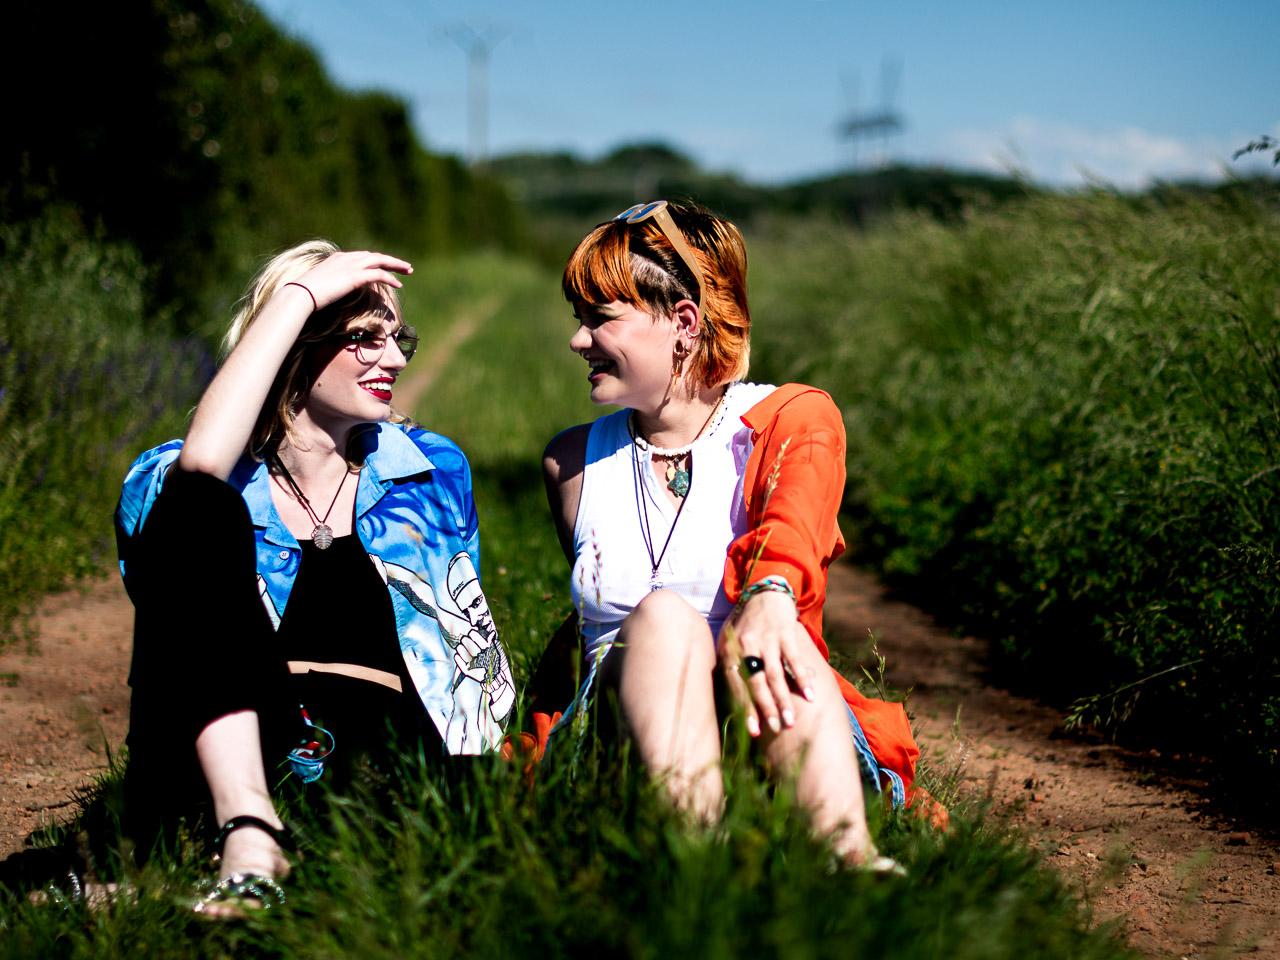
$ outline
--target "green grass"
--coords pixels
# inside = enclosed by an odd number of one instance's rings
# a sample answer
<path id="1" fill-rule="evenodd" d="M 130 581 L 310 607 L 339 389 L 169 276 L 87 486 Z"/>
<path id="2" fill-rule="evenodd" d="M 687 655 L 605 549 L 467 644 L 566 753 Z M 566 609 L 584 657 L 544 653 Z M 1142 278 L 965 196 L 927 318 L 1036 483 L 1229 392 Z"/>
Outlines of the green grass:
<path id="1" fill-rule="evenodd" d="M 963 815 L 945 837 L 906 820 L 888 819 L 877 825 L 881 845 L 911 866 L 909 879 L 884 879 L 831 868 L 827 850 L 812 841 L 789 796 L 768 791 L 749 760 L 730 763 L 726 821 L 713 832 L 689 827 L 672 816 L 642 772 L 624 757 L 587 751 L 573 770 L 568 751 L 542 765 L 535 789 L 525 789 L 518 770 L 497 762 L 482 763 L 463 786 L 443 788 L 429 771 L 411 775 L 405 794 L 392 804 L 367 796 L 336 801 L 329 827 L 313 834 L 289 885 L 290 905 L 242 924 L 203 924 L 189 914 L 192 886 L 201 872 L 193 857 L 158 865 L 133 879 L 139 898 L 97 912 L 21 905 L 0 913 L 0 957 L 251 955 L 275 957 L 560 957 L 597 956 L 1002 958 L 1027 957 L 1113 958 L 1127 955 L 1103 932 L 1087 931 L 1079 907 L 1033 851 L 976 815 Z"/>
<path id="2" fill-rule="evenodd" d="M 1090 915 L 1035 851 L 973 799 L 960 801 L 940 778 L 931 783 L 952 804 L 954 829 L 942 836 L 912 818 L 871 810 L 877 843 L 911 870 L 907 879 L 878 878 L 834 868 L 826 845 L 813 839 L 787 788 L 771 788 L 740 733 L 726 745 L 727 811 L 723 822 L 713 830 L 691 827 L 674 814 L 628 751 L 566 741 L 539 767 L 532 787 L 517 766 L 484 758 L 457 784 L 447 785 L 437 769 L 412 770 L 397 796 L 383 788 L 329 801 L 328 819 L 304 830 L 304 857 L 288 883 L 290 905 L 242 923 L 202 924 L 188 912 L 195 881 L 210 872 L 193 850 L 160 859 L 141 872 L 110 866 L 139 892 L 136 899 L 96 911 L 12 903 L 0 909 L 0 957 L 150 956 L 385 957 L 527 956 L 730 957 L 1109 958 L 1128 956 L 1109 929 L 1090 929 Z M 459 440 L 471 458 L 482 525 L 484 581 L 521 683 L 544 641 L 567 608 L 567 570 L 546 517 L 538 465 L 540 450 L 551 432 L 592 415 L 580 366 L 564 347 L 572 325 L 553 278 L 513 261 L 476 257 L 419 267 L 420 299 L 406 308 L 422 329 L 443 330 L 453 309 L 468 309 L 476 295 L 499 298 L 490 319 L 416 411 L 424 423 Z"/>

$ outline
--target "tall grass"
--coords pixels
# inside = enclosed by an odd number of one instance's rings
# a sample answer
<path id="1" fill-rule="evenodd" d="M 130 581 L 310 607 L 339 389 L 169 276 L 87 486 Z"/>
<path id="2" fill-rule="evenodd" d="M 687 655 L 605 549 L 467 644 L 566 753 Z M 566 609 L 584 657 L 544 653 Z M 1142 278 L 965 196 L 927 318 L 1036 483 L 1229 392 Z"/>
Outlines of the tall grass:
<path id="1" fill-rule="evenodd" d="M 809 379 L 829 387 L 844 407 L 850 440 L 848 505 L 859 555 L 957 621 L 1000 638 L 1007 674 L 1077 702 L 1076 719 L 1157 732 L 1173 746 L 1210 752 L 1237 785 L 1274 797 L 1280 776 L 1280 647 L 1276 643 L 1280 488 L 1280 220 L 1272 209 L 1243 197 L 1169 199 L 1164 205 L 1101 194 L 1037 199 L 998 211 L 976 211 L 955 227 L 907 216 L 864 236 L 806 229 L 755 250 L 756 360 L 766 377 Z"/>
<path id="2" fill-rule="evenodd" d="M 0 227 L 0 482 L 0 644 L 21 632 L 22 617 L 39 597 L 102 569 L 112 554 L 111 514 L 126 467 L 141 449 L 177 430 L 210 370 L 208 355 L 200 347 L 172 339 L 160 318 L 143 316 L 144 269 L 129 247 L 100 243 L 85 235 L 72 216 L 54 208 L 32 224 Z"/>
<path id="3" fill-rule="evenodd" d="M 889 879 L 836 869 L 785 791 L 771 792 L 749 759 L 738 754 L 729 764 L 726 817 L 717 829 L 693 828 L 674 816 L 643 772 L 624 754 L 587 750 L 574 765 L 571 751 L 551 754 L 530 789 L 516 767 L 485 760 L 451 786 L 432 770 L 414 769 L 396 792 L 381 786 L 347 798 L 316 802 L 325 815 L 309 819 L 302 860 L 288 881 L 289 904 L 239 923 L 202 923 L 189 912 L 196 880 L 204 871 L 193 851 L 128 875 L 137 896 L 96 911 L 12 903 L 0 907 L 0 957 L 197 956 L 243 955 L 287 958 L 517 957 L 768 957 L 1023 958 L 1115 958 L 1129 955 L 1104 931 L 1088 931 L 1076 901 L 1042 864 L 1037 853 L 974 816 L 963 816 L 945 837 L 916 822 L 891 818 L 876 825 L 882 847 L 911 865 L 911 879 Z"/>

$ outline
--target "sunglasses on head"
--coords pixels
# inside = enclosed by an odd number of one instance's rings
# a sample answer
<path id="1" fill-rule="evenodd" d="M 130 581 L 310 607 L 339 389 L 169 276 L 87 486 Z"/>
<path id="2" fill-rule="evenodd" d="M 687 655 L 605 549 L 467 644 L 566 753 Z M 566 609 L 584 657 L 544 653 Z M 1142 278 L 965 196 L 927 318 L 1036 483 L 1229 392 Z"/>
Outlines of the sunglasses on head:
<path id="1" fill-rule="evenodd" d="M 387 337 L 385 333 L 376 329 L 356 329 L 337 334 L 336 339 L 360 347 L 366 346 L 373 350 L 381 351 L 385 348 Z M 417 348 L 419 338 L 414 327 L 402 324 L 392 337 L 407 362 L 411 360 Z"/>
<path id="2" fill-rule="evenodd" d="M 634 204 L 607 222 L 621 221 L 631 226 L 649 220 L 653 220 L 689 270 L 697 285 L 697 304 L 699 320 L 702 316 L 702 294 L 705 286 L 702 273 L 694 255 L 683 235 L 668 212 L 668 200 Z"/>

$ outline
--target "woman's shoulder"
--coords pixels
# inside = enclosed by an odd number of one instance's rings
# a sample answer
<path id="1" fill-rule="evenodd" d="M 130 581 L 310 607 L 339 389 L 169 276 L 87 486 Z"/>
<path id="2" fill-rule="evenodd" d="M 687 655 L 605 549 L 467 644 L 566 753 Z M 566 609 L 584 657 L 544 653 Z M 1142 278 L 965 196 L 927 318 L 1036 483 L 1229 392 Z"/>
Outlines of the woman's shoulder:
<path id="1" fill-rule="evenodd" d="M 463 449 L 451 438 L 431 430 L 412 420 L 407 420 L 397 423 L 385 423 L 380 426 L 380 431 L 394 431 L 408 439 L 422 456 L 429 460 L 433 468 L 437 469 L 470 471 L 468 461 Z"/>
<path id="2" fill-rule="evenodd" d="M 134 461 L 130 468 L 130 472 L 152 469 L 161 464 L 167 465 L 177 458 L 184 444 L 184 440 L 177 437 L 142 452 Z"/>
<path id="3" fill-rule="evenodd" d="M 544 450 L 543 457 L 544 472 L 548 479 L 557 481 L 566 476 L 580 473 L 585 459 L 588 440 L 594 421 L 575 425 L 559 432 L 549 441 Z"/>
<path id="4" fill-rule="evenodd" d="M 613 448 L 623 437 L 630 438 L 628 423 L 630 409 L 620 409 L 593 420 L 570 427 L 555 435 L 549 442 L 544 451 L 544 469 L 551 478 L 555 464 L 576 464 L 579 470 L 593 444 L 598 449 L 603 442 Z"/>
<path id="5" fill-rule="evenodd" d="M 771 423 L 782 421 L 815 429 L 843 427 L 842 415 L 830 394 L 817 387 L 801 383 L 787 383 L 776 387 L 771 387 L 764 393 L 756 397 L 755 401 L 743 415 L 743 420 L 755 429 L 760 429 Z"/>

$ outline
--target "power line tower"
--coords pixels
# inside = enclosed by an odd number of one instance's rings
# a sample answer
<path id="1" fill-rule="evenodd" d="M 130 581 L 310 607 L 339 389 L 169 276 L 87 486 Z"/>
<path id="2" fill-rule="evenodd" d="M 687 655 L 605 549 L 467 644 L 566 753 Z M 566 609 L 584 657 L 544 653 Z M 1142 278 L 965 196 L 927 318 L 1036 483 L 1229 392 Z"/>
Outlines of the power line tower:
<path id="1" fill-rule="evenodd" d="M 836 133 L 840 141 L 848 144 L 848 165 L 856 169 L 860 163 L 860 147 L 865 143 L 871 150 L 869 166 L 884 164 L 890 157 L 890 140 L 905 129 L 905 119 L 894 105 L 896 99 L 902 71 L 901 60 L 885 59 L 881 66 L 879 106 L 866 110 L 861 109 L 858 100 L 857 72 L 846 71 L 843 80 L 848 105 L 846 114 L 837 124 Z"/>
<path id="2" fill-rule="evenodd" d="M 467 23 L 459 21 L 446 27 L 445 32 L 466 55 L 468 66 L 467 98 L 468 106 L 468 162 L 474 168 L 482 167 L 488 159 L 488 108 L 489 104 L 488 77 L 491 52 L 507 35 L 507 31 L 491 26 L 478 29 Z"/>

